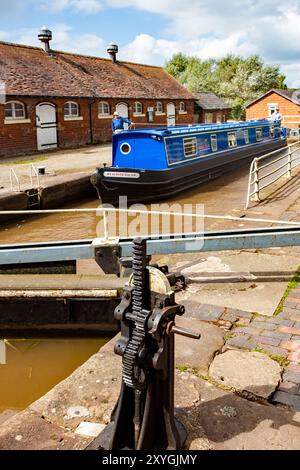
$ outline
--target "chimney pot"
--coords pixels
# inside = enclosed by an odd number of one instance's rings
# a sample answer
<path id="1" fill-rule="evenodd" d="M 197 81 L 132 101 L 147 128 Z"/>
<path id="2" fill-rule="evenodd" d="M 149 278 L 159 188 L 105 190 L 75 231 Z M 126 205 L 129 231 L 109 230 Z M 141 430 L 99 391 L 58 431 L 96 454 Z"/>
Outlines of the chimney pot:
<path id="1" fill-rule="evenodd" d="M 116 56 L 118 52 L 118 45 L 117 45 L 114 43 L 109 43 L 107 47 L 107 52 L 111 58 L 114 64 L 116 61 Z"/>
<path id="2" fill-rule="evenodd" d="M 52 31 L 48 28 L 45 26 L 43 26 L 40 31 L 38 35 L 39 40 L 45 45 L 45 50 L 48 54 L 50 51 L 50 42 L 52 39 Z"/>

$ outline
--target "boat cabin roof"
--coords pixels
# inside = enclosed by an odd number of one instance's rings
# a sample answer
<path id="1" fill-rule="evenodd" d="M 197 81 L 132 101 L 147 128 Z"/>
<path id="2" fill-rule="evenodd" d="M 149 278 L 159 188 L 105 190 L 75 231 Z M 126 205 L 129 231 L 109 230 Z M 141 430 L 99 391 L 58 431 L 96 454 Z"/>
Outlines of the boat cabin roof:
<path id="1" fill-rule="evenodd" d="M 271 121 L 266 119 L 261 120 L 241 121 L 233 122 L 210 124 L 196 124 L 185 126 L 181 126 L 153 128 L 148 128 L 125 131 L 126 132 L 135 133 L 139 133 L 164 136 L 175 135 L 207 131 L 209 132 L 214 131 L 227 130 L 240 128 L 244 128 L 255 127 L 265 125 L 270 125 L 275 124 Z"/>

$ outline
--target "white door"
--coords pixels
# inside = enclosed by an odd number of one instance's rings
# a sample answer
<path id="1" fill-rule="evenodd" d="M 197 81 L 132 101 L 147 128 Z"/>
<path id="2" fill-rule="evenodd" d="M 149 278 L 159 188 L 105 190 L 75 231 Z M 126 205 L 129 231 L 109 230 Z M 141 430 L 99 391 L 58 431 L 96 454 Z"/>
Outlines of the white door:
<path id="1" fill-rule="evenodd" d="M 125 103 L 118 103 L 116 107 L 116 110 L 120 115 L 121 116 L 127 119 L 128 119 L 128 105 Z M 126 123 L 124 123 L 124 128 L 125 130 L 128 129 L 128 124 Z"/>
<path id="2" fill-rule="evenodd" d="M 174 103 L 168 103 L 167 106 L 167 126 L 175 126 L 176 122 L 175 107 Z"/>
<path id="3" fill-rule="evenodd" d="M 36 115 L 37 137 L 37 146 L 38 150 L 44 150 L 48 149 L 57 148 L 57 130 L 56 109 L 55 105 L 51 103 L 41 103 L 36 106 Z"/>

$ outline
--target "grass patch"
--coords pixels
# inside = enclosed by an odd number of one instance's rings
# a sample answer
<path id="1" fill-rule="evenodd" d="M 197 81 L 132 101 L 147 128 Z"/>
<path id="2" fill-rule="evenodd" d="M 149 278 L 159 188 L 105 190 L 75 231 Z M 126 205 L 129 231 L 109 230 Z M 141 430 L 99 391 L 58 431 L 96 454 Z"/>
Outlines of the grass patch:
<path id="1" fill-rule="evenodd" d="M 265 354 L 278 363 L 282 368 L 286 368 L 289 365 L 290 361 L 284 357 L 279 355 L 272 354 L 268 352 L 262 348 L 257 347 L 250 350 L 253 352 L 259 352 Z"/>
<path id="2" fill-rule="evenodd" d="M 300 282 L 300 267 L 299 265 L 295 274 L 294 274 L 292 278 L 289 282 L 285 291 L 274 313 L 275 316 L 279 314 L 282 311 L 284 302 L 287 298 L 290 292 L 294 289 L 299 286 Z"/>
<path id="3" fill-rule="evenodd" d="M 224 334 L 224 338 L 223 336 L 224 341 L 227 341 L 234 337 L 234 335 L 229 333 L 225 335 Z"/>
<path id="4" fill-rule="evenodd" d="M 14 165 L 29 164 L 33 163 L 34 164 L 35 162 L 47 160 L 49 158 L 47 157 L 38 157 L 36 158 L 24 160 L 21 160 L 9 162 L 1 162 L 1 165 Z"/>

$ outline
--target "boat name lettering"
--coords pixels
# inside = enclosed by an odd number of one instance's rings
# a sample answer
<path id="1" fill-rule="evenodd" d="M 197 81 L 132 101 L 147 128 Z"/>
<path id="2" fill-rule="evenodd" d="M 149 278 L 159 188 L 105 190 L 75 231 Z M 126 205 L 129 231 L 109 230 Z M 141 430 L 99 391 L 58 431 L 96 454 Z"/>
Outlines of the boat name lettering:
<path id="1" fill-rule="evenodd" d="M 119 172 L 109 171 L 105 171 L 103 174 L 104 177 L 108 177 L 127 178 L 140 178 L 140 174 L 139 173 L 129 172 Z"/>

